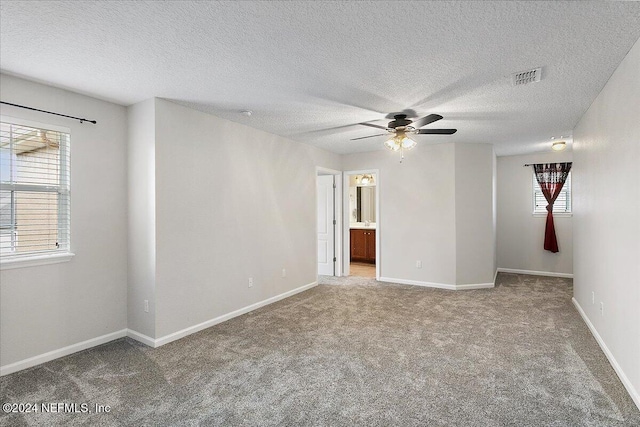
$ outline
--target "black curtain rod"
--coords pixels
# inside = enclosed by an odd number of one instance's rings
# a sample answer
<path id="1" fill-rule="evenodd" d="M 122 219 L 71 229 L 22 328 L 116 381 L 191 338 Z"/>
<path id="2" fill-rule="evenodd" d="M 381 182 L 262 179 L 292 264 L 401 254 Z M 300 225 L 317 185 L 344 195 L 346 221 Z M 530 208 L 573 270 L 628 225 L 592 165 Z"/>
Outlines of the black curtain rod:
<path id="1" fill-rule="evenodd" d="M 72 119 L 81 121 L 80 122 L 80 123 L 87 122 L 94 124 L 98 124 L 96 120 L 90 120 L 83 118 L 76 117 L 58 113 L 48 111 L 34 108 L 2 101 L 0 101 L 0 104 L 3 104 L 20 108 L 22 108 L 34 111 L 43 112 L 43 113 L 55 115 Z"/>
<path id="2" fill-rule="evenodd" d="M 534 164 L 525 164 L 522 166 L 526 167 L 530 166 L 534 166 Z"/>

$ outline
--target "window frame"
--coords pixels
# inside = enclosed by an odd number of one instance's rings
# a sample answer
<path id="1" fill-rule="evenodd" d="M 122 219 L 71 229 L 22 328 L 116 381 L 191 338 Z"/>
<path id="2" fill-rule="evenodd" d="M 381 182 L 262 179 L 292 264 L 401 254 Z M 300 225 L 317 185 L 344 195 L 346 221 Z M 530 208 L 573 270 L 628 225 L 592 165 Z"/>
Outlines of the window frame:
<path id="1" fill-rule="evenodd" d="M 553 217 L 571 217 L 573 213 L 572 188 L 572 178 L 571 176 L 572 172 L 570 171 L 567 179 L 560 194 L 565 193 L 565 197 L 569 208 L 569 210 L 556 210 L 558 198 L 554 205 Z M 547 217 L 546 205 L 541 210 L 536 210 L 537 205 L 536 203 L 537 195 L 540 194 L 544 200 L 544 196 L 535 176 L 535 172 L 532 172 L 532 215 L 535 217 Z"/>
<path id="2" fill-rule="evenodd" d="M 59 165 L 60 172 L 58 185 L 52 186 L 35 186 L 31 184 L 2 184 L 2 189 L 6 191 L 35 191 L 44 193 L 50 192 L 65 196 L 66 203 L 58 203 L 58 233 L 65 232 L 67 236 L 64 246 L 57 250 L 45 251 L 35 251 L 16 254 L 0 254 L 0 270 L 51 264 L 70 261 L 75 254 L 71 250 L 71 215 L 70 202 L 71 196 L 70 169 L 71 157 L 70 146 L 71 132 L 70 128 L 61 126 L 8 116 L 0 115 L 0 121 L 13 125 L 44 129 L 61 133 L 67 135 L 66 149 L 61 149 Z M 15 206 L 12 206 L 12 220 L 15 224 Z"/>

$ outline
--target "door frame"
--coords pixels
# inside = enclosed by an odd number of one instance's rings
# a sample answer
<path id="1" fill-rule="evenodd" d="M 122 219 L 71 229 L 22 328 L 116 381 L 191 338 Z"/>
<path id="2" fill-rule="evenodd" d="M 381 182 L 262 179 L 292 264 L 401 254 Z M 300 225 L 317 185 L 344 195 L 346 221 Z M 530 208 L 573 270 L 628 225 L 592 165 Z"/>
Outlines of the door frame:
<path id="1" fill-rule="evenodd" d="M 343 216 L 342 205 L 342 199 L 339 194 L 342 194 L 342 171 L 316 166 L 316 185 L 315 189 L 316 213 L 316 231 L 315 235 L 316 243 L 315 248 L 316 246 L 316 276 L 318 276 L 317 271 L 318 267 L 318 246 L 317 242 L 318 238 L 318 206 L 317 199 L 318 195 L 317 186 L 317 177 L 321 175 L 333 175 L 334 177 L 335 188 L 334 195 L 334 217 L 336 221 L 334 239 L 334 256 L 336 259 L 334 272 L 335 276 L 342 276 L 343 270 L 342 260 L 343 256 L 342 245 L 342 220 Z"/>
<path id="2" fill-rule="evenodd" d="M 375 174 L 376 178 L 376 192 L 375 190 L 376 201 L 376 280 L 379 280 L 381 275 L 381 247 L 380 243 L 381 237 L 380 195 L 380 173 L 379 169 L 364 169 L 360 170 L 343 171 L 343 198 L 342 203 L 343 207 L 349 206 L 349 177 L 353 175 L 368 174 Z M 350 272 L 350 251 L 346 248 L 350 248 L 350 227 L 349 229 L 350 219 L 348 209 L 343 208 L 343 228 L 342 233 L 344 241 L 342 247 L 346 249 L 343 251 L 343 268 L 344 276 L 348 276 Z"/>

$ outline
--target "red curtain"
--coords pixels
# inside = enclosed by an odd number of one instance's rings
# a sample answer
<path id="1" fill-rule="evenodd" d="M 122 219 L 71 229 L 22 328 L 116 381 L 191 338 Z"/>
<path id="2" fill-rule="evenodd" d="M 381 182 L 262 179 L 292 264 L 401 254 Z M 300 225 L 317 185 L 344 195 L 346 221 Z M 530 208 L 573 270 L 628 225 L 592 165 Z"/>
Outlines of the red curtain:
<path id="1" fill-rule="evenodd" d="M 544 249 L 556 253 L 559 251 L 555 232 L 553 217 L 553 205 L 564 185 L 572 165 L 571 161 L 566 163 L 538 164 L 533 164 L 536 179 L 548 204 L 546 207 L 547 213 L 544 244 Z"/>

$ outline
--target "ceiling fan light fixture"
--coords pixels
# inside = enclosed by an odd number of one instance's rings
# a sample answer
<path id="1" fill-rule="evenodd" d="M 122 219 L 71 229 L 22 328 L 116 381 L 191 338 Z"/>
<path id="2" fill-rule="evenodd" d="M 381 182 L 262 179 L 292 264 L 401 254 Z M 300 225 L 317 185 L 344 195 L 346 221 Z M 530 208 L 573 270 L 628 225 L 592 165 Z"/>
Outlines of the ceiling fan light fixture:
<path id="1" fill-rule="evenodd" d="M 397 151 L 399 150 L 401 145 L 396 142 L 396 137 L 395 136 L 385 141 L 384 146 L 385 144 L 385 147 L 392 151 Z"/>
<path id="2" fill-rule="evenodd" d="M 417 145 L 416 141 L 413 140 L 405 136 L 402 139 L 401 145 L 403 149 L 405 149 L 409 150 L 413 148 Z"/>
<path id="3" fill-rule="evenodd" d="M 408 137 L 405 132 L 399 131 L 396 135 L 386 141 L 385 142 L 385 146 L 392 151 L 397 151 L 401 149 L 409 150 L 416 146 L 417 142 Z"/>

